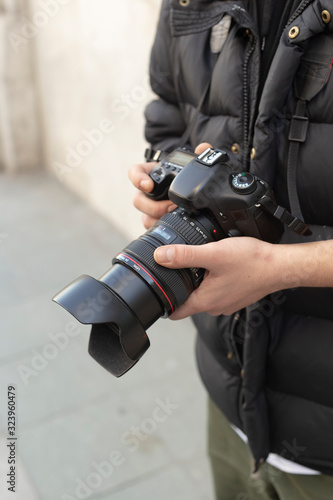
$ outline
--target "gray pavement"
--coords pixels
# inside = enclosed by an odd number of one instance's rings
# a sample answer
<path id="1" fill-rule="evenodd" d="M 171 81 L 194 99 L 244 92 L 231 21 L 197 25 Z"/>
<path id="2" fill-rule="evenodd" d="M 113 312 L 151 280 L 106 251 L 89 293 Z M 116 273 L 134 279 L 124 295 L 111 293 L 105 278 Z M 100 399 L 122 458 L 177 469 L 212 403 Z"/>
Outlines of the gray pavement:
<path id="1" fill-rule="evenodd" d="M 177 323 L 161 319 L 148 331 L 152 346 L 135 367 L 120 379 L 115 378 L 97 364 L 87 353 L 89 328 L 79 324 L 65 311 L 51 301 L 52 296 L 73 279 L 84 273 L 98 277 L 111 265 L 111 257 L 128 243 L 112 226 L 45 172 L 32 172 L 15 176 L 0 175 L 0 317 L 1 321 L 0 354 L 0 498 L 23 500 L 68 500 L 88 498 L 94 500 L 170 499 L 177 500 L 209 500 L 213 498 L 210 473 L 205 450 L 206 396 L 195 367 L 194 352 L 195 331 L 189 319 Z M 8 491 L 9 455 L 7 423 L 7 389 L 10 384 L 16 387 L 16 416 L 15 469 L 16 495 Z"/>

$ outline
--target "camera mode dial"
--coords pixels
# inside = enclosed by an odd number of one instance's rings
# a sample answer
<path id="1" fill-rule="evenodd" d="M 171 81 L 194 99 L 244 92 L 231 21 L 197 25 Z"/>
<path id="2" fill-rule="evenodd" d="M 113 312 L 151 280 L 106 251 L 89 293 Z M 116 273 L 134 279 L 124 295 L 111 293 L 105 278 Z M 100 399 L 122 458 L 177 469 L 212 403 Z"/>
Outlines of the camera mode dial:
<path id="1" fill-rule="evenodd" d="M 234 175 L 231 182 L 231 185 L 234 191 L 239 194 L 247 194 L 253 192 L 256 188 L 256 184 L 254 175 L 248 172 L 245 172 Z"/>

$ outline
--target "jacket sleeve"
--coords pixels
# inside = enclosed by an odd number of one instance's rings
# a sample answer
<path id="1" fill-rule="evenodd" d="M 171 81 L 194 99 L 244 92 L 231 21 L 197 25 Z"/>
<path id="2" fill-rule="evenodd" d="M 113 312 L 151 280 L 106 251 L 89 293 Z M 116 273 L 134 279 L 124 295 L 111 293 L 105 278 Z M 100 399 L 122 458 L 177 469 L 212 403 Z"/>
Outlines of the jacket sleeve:
<path id="1" fill-rule="evenodd" d="M 163 0 L 154 43 L 152 48 L 150 60 L 150 78 L 151 88 L 159 98 L 154 100 L 146 107 L 145 114 L 146 123 L 145 126 L 145 136 L 147 141 L 151 144 L 154 149 L 159 149 L 165 151 L 170 151 L 179 145 L 180 139 L 185 130 L 186 126 L 179 107 L 177 95 L 174 82 L 173 71 L 170 58 L 170 49 L 172 48 L 173 42 L 170 30 L 170 0 Z"/>

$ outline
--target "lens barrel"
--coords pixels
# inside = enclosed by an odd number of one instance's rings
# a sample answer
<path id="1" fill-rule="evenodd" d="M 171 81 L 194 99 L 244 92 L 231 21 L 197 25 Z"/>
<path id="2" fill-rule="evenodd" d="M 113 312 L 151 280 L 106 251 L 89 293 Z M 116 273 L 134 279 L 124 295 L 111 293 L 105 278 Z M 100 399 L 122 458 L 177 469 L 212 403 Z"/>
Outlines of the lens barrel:
<path id="1" fill-rule="evenodd" d="M 164 315 L 168 316 L 185 301 L 202 280 L 204 271 L 196 269 L 168 269 L 156 263 L 153 252 L 160 246 L 168 244 L 182 244 L 199 245 L 214 241 L 214 235 L 215 225 L 204 215 L 191 216 L 181 208 L 177 208 L 174 212 L 165 215 L 150 229 L 144 234 L 132 242 L 112 260 L 114 264 L 119 263 L 131 269 L 141 277 L 145 282 L 149 284 L 164 309 Z"/>
<path id="2" fill-rule="evenodd" d="M 112 374 L 118 377 L 127 372 L 140 358 L 150 345 L 146 330 L 160 318 L 169 316 L 185 301 L 202 280 L 204 273 L 204 269 L 168 269 L 156 263 L 153 252 L 160 246 L 170 244 L 182 244 L 201 245 L 215 240 L 216 228 L 213 222 L 202 214 L 191 215 L 179 207 L 174 212 L 165 215 L 148 231 L 125 247 L 112 261 L 113 265 L 99 280 L 83 275 L 57 294 L 53 300 L 61 305 L 83 324 L 92 324 L 88 351 L 92 357 Z"/>

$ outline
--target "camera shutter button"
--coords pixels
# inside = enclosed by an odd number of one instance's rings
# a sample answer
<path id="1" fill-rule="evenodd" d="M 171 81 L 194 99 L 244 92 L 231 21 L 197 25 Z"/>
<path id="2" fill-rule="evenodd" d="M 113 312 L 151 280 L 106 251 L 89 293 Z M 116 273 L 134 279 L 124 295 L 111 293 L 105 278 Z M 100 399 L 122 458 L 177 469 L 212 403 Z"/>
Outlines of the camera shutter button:
<path id="1" fill-rule="evenodd" d="M 158 169 L 153 171 L 151 175 L 152 175 L 153 179 L 157 182 L 158 182 L 164 177 L 163 172 L 161 168 Z"/>

